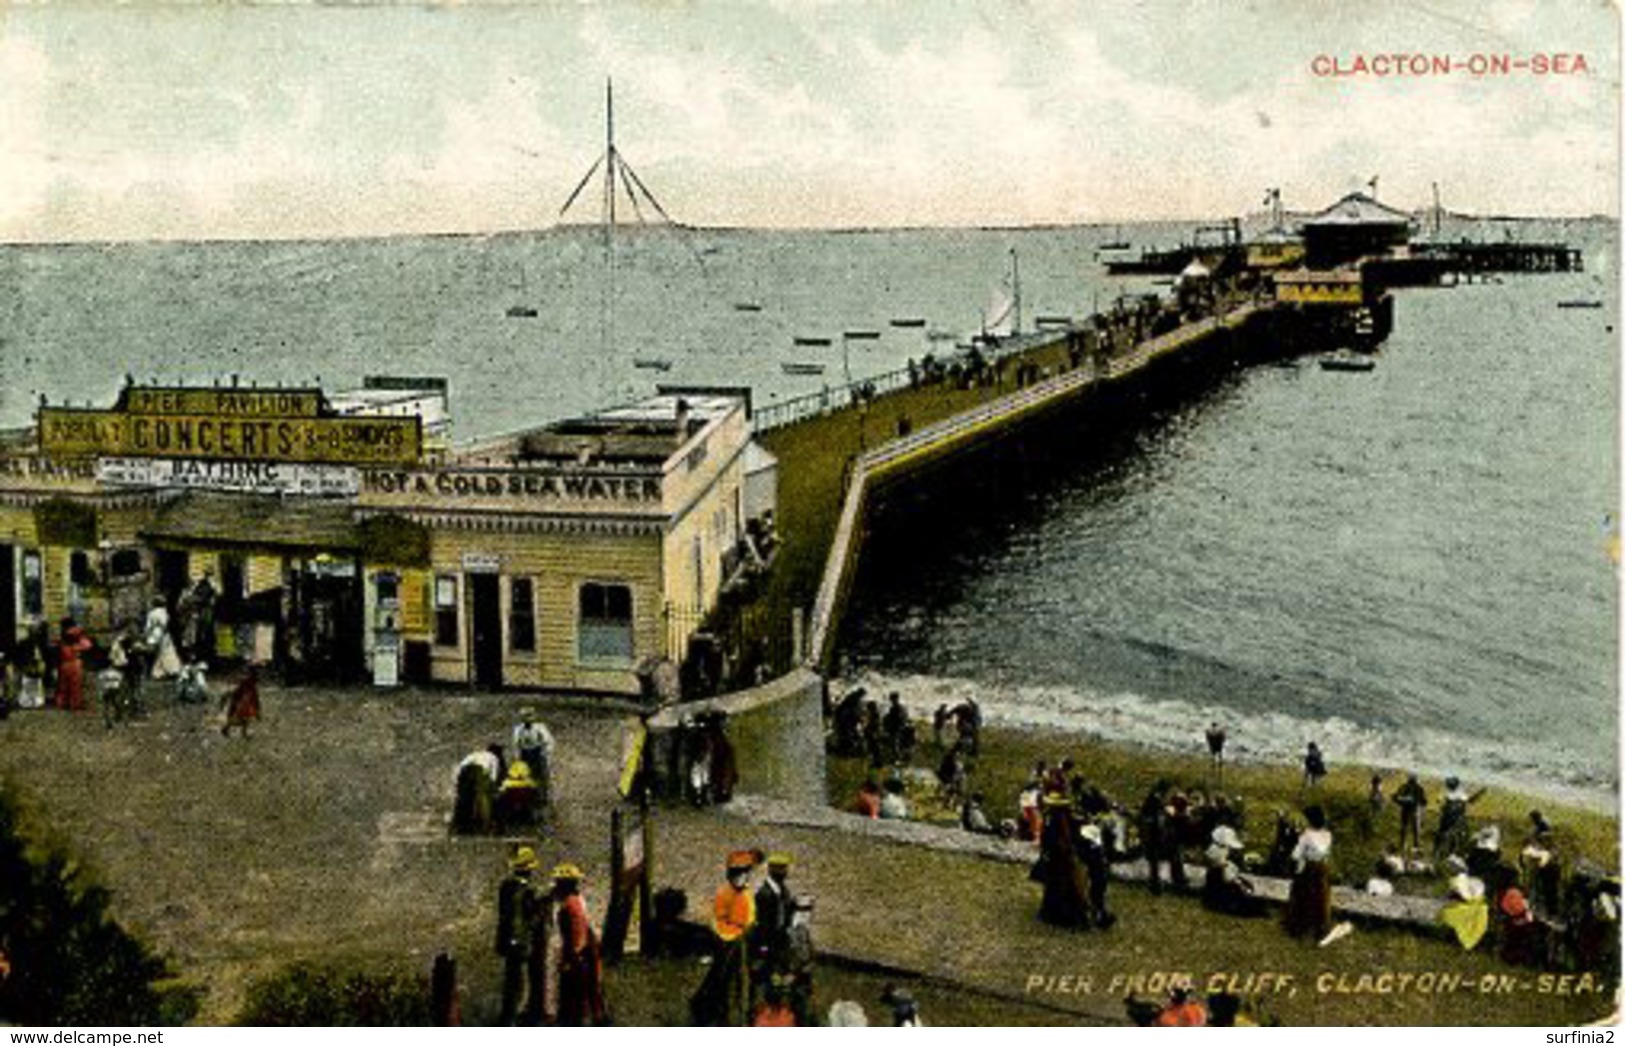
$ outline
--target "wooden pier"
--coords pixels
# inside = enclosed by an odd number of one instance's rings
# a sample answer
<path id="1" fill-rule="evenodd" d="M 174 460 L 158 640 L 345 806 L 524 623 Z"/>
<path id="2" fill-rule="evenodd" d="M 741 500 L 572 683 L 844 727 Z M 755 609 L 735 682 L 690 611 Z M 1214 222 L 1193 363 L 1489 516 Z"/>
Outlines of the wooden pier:
<path id="1" fill-rule="evenodd" d="M 979 404 L 860 452 L 853 458 L 846 472 L 840 510 L 827 546 L 820 580 L 813 603 L 803 658 L 808 665 L 824 666 L 832 653 L 839 617 L 861 550 L 864 517 L 873 489 L 986 441 L 1008 435 L 1039 416 L 1065 406 L 1106 385 L 1133 377 L 1170 357 L 1209 350 L 1220 335 L 1233 331 L 1276 309 L 1274 303 L 1248 301 L 1218 316 L 1205 318 L 1141 342 L 1122 355 L 1086 357 L 1079 366 L 1042 379 L 1009 394 Z M 1036 347 L 1065 346 L 1066 335 Z M 781 465 L 788 473 L 797 463 L 781 459 Z"/>

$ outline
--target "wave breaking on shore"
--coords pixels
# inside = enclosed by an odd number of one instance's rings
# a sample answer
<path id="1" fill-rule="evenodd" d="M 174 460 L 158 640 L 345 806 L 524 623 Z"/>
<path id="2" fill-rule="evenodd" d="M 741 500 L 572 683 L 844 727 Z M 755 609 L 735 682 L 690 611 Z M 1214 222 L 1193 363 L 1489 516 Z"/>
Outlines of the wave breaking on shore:
<path id="1" fill-rule="evenodd" d="M 1610 814 L 1618 814 L 1618 776 L 1563 750 L 1541 750 L 1533 736 L 1497 739 L 1426 728 L 1378 729 L 1337 717 L 1306 719 L 1279 712 L 1250 712 L 1243 715 L 1227 707 L 1180 700 L 1154 700 L 1132 692 L 1102 693 L 1086 688 L 1018 684 L 998 685 L 964 678 L 862 671 L 836 682 L 836 696 L 855 686 L 864 686 L 877 701 L 896 690 L 915 718 L 928 718 L 939 704 L 953 705 L 974 696 L 990 726 L 1053 731 L 1188 755 L 1205 755 L 1204 731 L 1215 720 L 1227 729 L 1226 756 L 1237 762 L 1298 765 L 1308 741 L 1317 741 L 1331 766 L 1352 764 L 1439 777 L 1457 774 L 1470 784 L 1490 785 Z M 1513 724 L 1513 730 L 1525 730 L 1530 724 Z"/>

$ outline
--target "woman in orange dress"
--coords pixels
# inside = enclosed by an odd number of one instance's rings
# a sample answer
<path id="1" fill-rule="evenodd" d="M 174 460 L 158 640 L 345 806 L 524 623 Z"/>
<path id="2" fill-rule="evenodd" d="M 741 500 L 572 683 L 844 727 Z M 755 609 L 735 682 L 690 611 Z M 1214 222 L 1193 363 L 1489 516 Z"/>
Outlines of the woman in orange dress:
<path id="1" fill-rule="evenodd" d="M 63 636 L 59 648 L 58 676 L 55 703 L 59 708 L 75 711 L 85 711 L 83 655 L 93 648 L 93 644 L 81 628 L 69 618 L 63 621 Z"/>
<path id="2" fill-rule="evenodd" d="M 582 874 L 575 865 L 566 863 L 555 868 L 553 875 L 560 943 L 557 987 L 558 1023 L 561 1027 L 605 1024 L 607 1017 L 603 988 L 601 950 L 579 888 Z"/>

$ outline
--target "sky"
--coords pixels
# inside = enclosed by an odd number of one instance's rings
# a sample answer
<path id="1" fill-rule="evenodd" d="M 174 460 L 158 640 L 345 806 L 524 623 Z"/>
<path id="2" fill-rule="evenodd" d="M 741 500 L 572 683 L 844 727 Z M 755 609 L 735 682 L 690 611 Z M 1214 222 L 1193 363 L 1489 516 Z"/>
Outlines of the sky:
<path id="1" fill-rule="evenodd" d="M 0 241 L 322 237 L 546 228 L 603 146 L 604 82 L 614 77 L 618 148 L 675 219 L 698 225 L 801 227 L 1042 224 L 1224 216 L 1258 209 L 1266 187 L 1280 186 L 1287 208 L 1313 211 L 1378 175 L 1381 199 L 1404 208 L 1428 206 L 1437 181 L 1449 208 L 1473 213 L 1618 214 L 1619 13 L 1597 0 L 1342 1 L 1328 0 L 850 3 L 693 1 L 414 6 L 0 4 Z M 1440 57 L 1584 55 L 1586 73 L 1327 77 L 1315 69 L 1396 52 Z"/>

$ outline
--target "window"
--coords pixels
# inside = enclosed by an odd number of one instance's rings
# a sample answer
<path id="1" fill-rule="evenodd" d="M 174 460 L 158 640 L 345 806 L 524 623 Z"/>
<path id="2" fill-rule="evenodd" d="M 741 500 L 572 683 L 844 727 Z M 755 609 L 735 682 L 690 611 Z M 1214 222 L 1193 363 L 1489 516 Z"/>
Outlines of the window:
<path id="1" fill-rule="evenodd" d="M 75 550 L 70 553 L 69 568 L 70 583 L 75 587 L 83 588 L 92 584 L 92 576 L 90 558 L 87 552 L 80 550 Z"/>
<path id="2" fill-rule="evenodd" d="M 43 564 L 41 552 L 30 550 L 23 553 L 22 564 L 22 596 L 24 613 L 31 616 L 39 616 L 44 614 L 43 595 Z"/>
<path id="3" fill-rule="evenodd" d="M 508 626 L 510 649 L 515 652 L 533 652 L 536 648 L 534 589 L 532 579 L 524 577 L 515 577 L 510 580 L 510 605 Z"/>
<path id="4" fill-rule="evenodd" d="M 442 575 L 435 578 L 435 640 L 437 645 L 456 647 L 459 641 L 458 598 L 458 579 L 454 576 Z"/>
<path id="5" fill-rule="evenodd" d="M 633 657 L 632 598 L 628 585 L 588 583 L 580 588 L 578 650 L 581 660 L 629 660 Z"/>
<path id="6" fill-rule="evenodd" d="M 109 565 L 111 575 L 115 578 L 129 578 L 141 574 L 144 568 L 140 550 L 129 548 L 115 550 L 111 555 Z"/>
<path id="7" fill-rule="evenodd" d="M 375 575 L 375 591 L 377 602 L 384 606 L 392 606 L 397 604 L 399 600 L 399 575 L 392 572 L 380 572 Z"/>
<path id="8" fill-rule="evenodd" d="M 220 574 L 220 589 L 218 596 L 217 613 L 224 620 L 230 622 L 237 621 L 247 595 L 247 574 L 246 561 L 241 555 L 223 554 L 219 558 Z"/>

